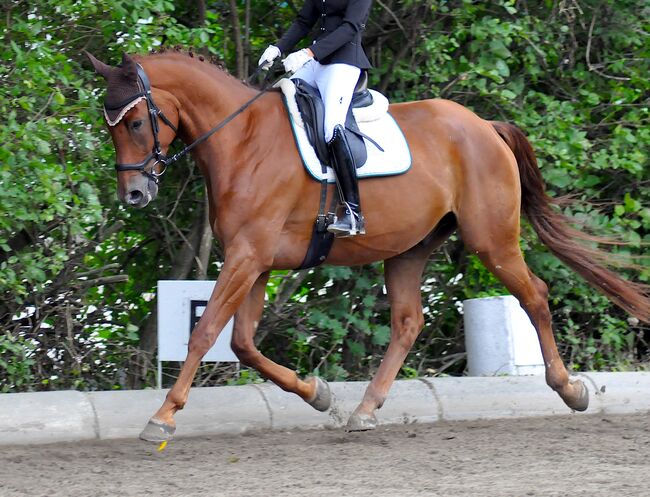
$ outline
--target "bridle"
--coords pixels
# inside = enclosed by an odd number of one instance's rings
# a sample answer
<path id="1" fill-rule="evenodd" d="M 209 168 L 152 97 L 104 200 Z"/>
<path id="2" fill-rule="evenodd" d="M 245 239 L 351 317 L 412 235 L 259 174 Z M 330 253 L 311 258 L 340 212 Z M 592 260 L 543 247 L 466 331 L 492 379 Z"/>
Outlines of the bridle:
<path id="1" fill-rule="evenodd" d="M 142 87 L 142 91 L 134 95 L 125 103 L 121 103 L 117 106 L 107 107 L 108 110 L 113 110 L 120 109 L 139 98 L 144 97 L 147 103 L 148 111 L 153 137 L 153 145 L 152 152 L 144 159 L 137 163 L 116 163 L 115 167 L 118 172 L 127 171 L 139 171 L 151 179 L 157 184 L 168 166 L 178 158 L 172 160 L 162 153 L 158 136 L 159 128 L 158 117 L 176 133 L 178 133 L 176 126 L 167 118 L 159 107 L 157 107 L 153 99 L 150 82 L 144 70 L 140 64 L 136 64 L 139 83 Z M 146 166 L 152 159 L 156 159 L 150 170 L 145 169 Z M 160 173 L 156 172 L 155 168 L 158 163 L 164 165 Z"/>
<path id="2" fill-rule="evenodd" d="M 169 158 L 162 152 L 158 135 L 159 129 L 158 117 L 178 135 L 178 128 L 165 116 L 161 109 L 157 107 L 153 99 L 150 82 L 141 64 L 136 64 L 139 84 L 142 88 L 142 91 L 134 95 L 118 106 L 107 107 L 107 110 L 113 110 L 120 109 L 142 97 L 146 100 L 153 137 L 153 145 L 152 152 L 144 159 L 137 163 L 115 163 L 116 172 L 129 171 L 139 171 L 157 184 L 169 165 L 175 162 L 190 152 L 193 148 L 207 140 L 210 136 L 223 127 L 244 111 L 256 100 L 265 94 L 273 85 L 269 85 L 270 70 L 265 78 L 262 90 L 258 94 L 243 105 L 210 130 L 202 135 L 189 145 Z M 260 65 L 257 70 L 250 76 L 249 82 L 263 69 Z M 152 159 L 156 159 L 151 168 L 147 170 L 146 166 Z M 162 164 L 162 170 L 158 173 L 155 169 L 157 164 Z"/>

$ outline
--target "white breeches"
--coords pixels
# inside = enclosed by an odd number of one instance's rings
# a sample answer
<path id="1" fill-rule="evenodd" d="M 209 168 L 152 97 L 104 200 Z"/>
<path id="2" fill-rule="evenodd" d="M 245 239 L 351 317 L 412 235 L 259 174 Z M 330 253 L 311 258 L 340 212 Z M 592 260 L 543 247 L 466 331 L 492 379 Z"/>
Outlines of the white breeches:
<path id="1" fill-rule="evenodd" d="M 324 122 L 325 136 L 326 141 L 330 141 L 333 135 L 334 127 L 339 124 L 344 126 L 346 117 L 355 87 L 360 75 L 360 69 L 351 65 L 339 63 L 324 65 L 312 59 L 296 72 L 291 78 L 299 78 L 311 85 L 317 87 L 323 99 L 325 110 Z"/>

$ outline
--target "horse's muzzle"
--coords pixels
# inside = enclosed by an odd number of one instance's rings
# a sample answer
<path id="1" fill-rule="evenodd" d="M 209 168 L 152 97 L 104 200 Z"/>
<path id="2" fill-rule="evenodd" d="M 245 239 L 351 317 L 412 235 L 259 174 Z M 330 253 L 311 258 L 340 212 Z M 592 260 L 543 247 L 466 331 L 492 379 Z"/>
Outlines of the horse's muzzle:
<path id="1" fill-rule="evenodd" d="M 136 176 L 124 189 L 124 193 L 119 195 L 121 201 L 130 207 L 143 208 L 147 206 L 157 195 L 158 191 L 158 186 L 154 181 L 143 175 L 139 177 Z"/>
<path id="2" fill-rule="evenodd" d="M 138 207 L 142 205 L 146 199 L 145 194 L 138 189 L 128 192 L 125 200 L 128 205 Z"/>

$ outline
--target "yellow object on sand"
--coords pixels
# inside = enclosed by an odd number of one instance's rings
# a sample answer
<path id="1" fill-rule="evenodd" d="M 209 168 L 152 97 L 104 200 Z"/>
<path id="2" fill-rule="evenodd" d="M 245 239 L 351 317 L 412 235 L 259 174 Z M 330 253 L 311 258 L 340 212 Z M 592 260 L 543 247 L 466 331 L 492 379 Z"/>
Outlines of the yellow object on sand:
<path id="1" fill-rule="evenodd" d="M 162 452 L 166 447 L 168 442 L 166 441 L 162 441 L 164 442 L 161 442 L 157 450 L 158 452 Z"/>

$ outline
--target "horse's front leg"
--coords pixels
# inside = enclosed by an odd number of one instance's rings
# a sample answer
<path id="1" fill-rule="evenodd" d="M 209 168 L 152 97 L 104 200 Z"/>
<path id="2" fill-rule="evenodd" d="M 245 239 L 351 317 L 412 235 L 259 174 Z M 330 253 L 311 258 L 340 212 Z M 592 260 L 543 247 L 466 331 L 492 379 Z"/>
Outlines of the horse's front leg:
<path id="1" fill-rule="evenodd" d="M 274 362 L 263 355 L 255 346 L 254 337 L 263 311 L 265 296 L 265 290 L 269 275 L 268 271 L 260 276 L 236 313 L 232 341 L 232 348 L 242 364 L 254 368 L 263 376 L 272 381 L 285 391 L 295 393 L 317 410 L 324 411 L 330 407 L 331 397 L 329 387 L 325 381 L 314 376 L 303 381 L 296 372 Z"/>
<path id="2" fill-rule="evenodd" d="M 183 408 L 187 400 L 191 385 L 202 358 L 214 344 L 223 328 L 238 308 L 264 269 L 258 260 L 254 257 L 255 251 L 249 246 L 239 246 L 227 251 L 222 270 L 205 310 L 190 339 L 187 358 L 174 385 L 167 395 L 163 404 L 151 419 L 139 437 L 148 441 L 162 441 L 171 439 L 175 430 L 175 422 L 173 417 L 177 411 Z"/>

